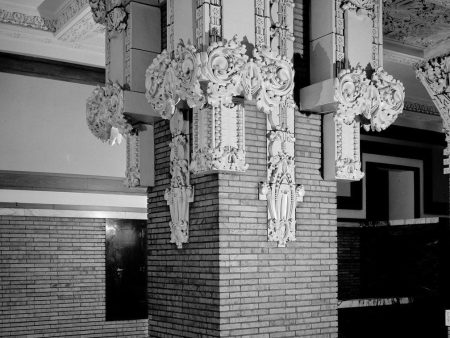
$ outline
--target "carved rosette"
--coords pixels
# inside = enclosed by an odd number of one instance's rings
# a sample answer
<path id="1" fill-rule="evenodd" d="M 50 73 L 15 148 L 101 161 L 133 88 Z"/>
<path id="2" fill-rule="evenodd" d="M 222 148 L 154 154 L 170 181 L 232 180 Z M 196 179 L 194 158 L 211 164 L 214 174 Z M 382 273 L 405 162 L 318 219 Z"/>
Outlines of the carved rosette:
<path id="1" fill-rule="evenodd" d="M 108 30 L 112 32 L 120 33 L 126 30 L 127 24 L 128 15 L 125 9 L 125 7 L 121 0 L 89 0 L 89 4 L 91 8 L 93 16 L 94 21 L 101 24 L 106 26 Z"/>
<path id="2" fill-rule="evenodd" d="M 450 162 L 449 158 L 450 152 L 450 55 L 440 57 L 434 58 L 416 65 L 416 75 L 426 89 L 437 109 L 438 110 L 443 122 L 443 129 L 446 134 L 447 148 L 444 152 L 445 157 L 444 162 L 444 174 L 450 174 Z"/>
<path id="3" fill-rule="evenodd" d="M 403 110 L 405 94 L 403 84 L 399 81 L 394 79 L 381 68 L 373 73 L 371 79 L 367 79 L 366 71 L 359 66 L 350 70 L 346 69 L 341 71 L 335 82 L 335 99 L 338 103 L 338 108 L 334 116 L 336 141 L 336 179 L 351 180 L 359 180 L 365 175 L 361 172 L 359 130 L 360 123 L 365 130 L 382 131 L 391 125 Z"/>
<path id="4" fill-rule="evenodd" d="M 86 106 L 86 118 L 88 126 L 93 135 L 103 142 L 108 142 L 112 145 L 121 143 L 122 139 L 132 134 L 134 130 L 132 126 L 123 115 L 123 89 L 116 83 L 108 83 L 103 87 L 97 86 L 90 97 L 88 98 Z"/>

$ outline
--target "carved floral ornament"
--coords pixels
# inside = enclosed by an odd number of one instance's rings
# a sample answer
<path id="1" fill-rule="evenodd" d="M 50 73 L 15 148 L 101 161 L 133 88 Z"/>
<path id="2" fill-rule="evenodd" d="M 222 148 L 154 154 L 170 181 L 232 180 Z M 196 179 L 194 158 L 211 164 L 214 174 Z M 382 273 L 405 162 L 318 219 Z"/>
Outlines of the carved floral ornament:
<path id="1" fill-rule="evenodd" d="M 334 118 L 342 121 L 347 124 L 351 124 L 357 117 L 366 131 L 372 130 L 381 131 L 389 127 L 403 110 L 405 94 L 403 83 L 395 79 L 381 68 L 378 68 L 372 75 L 369 80 L 365 71 L 362 67 L 358 66 L 350 70 L 342 70 L 337 77 L 335 85 L 335 99 L 338 103 L 338 109 Z"/>
<path id="2" fill-rule="evenodd" d="M 440 114 L 442 119 L 444 132 L 446 133 L 447 149 L 445 149 L 444 154 L 447 158 L 443 162 L 448 166 L 450 163 L 448 157 L 450 154 L 450 79 L 450 55 L 434 58 L 416 65 L 416 74 L 429 94 Z M 444 174 L 450 174 L 450 170 L 448 167 L 444 169 Z"/>
<path id="3" fill-rule="evenodd" d="M 191 171 L 196 172 L 219 169 L 223 170 L 246 171 L 243 122 L 243 106 L 233 103 L 235 96 L 243 96 L 247 99 L 256 99 L 257 107 L 268 115 L 280 105 L 292 102 L 292 93 L 294 85 L 294 74 L 291 63 L 285 58 L 275 56 L 267 49 L 254 50 L 254 58 L 249 60 L 244 45 L 239 45 L 236 37 L 229 41 L 214 43 L 204 52 L 199 52 L 191 45 L 185 46 L 182 41 L 171 55 L 166 50 L 156 57 L 146 72 L 146 97 L 153 107 L 164 118 L 169 119 L 174 112 L 177 104 L 183 99 L 189 107 L 194 108 L 194 128 L 202 116 L 215 115 L 211 122 L 220 127 L 215 130 L 213 144 L 203 144 L 203 147 L 194 148 L 193 155 L 194 160 L 191 164 Z M 227 139 L 230 135 L 230 124 L 241 130 L 236 135 L 232 135 L 235 141 Z M 236 114 L 236 119 L 228 120 L 229 114 Z M 194 144 L 201 144 L 195 140 L 199 133 L 194 133 Z M 228 125 L 223 124 L 225 120 L 230 122 Z"/>
<path id="4" fill-rule="evenodd" d="M 257 108 L 266 113 L 271 124 L 275 130 L 271 132 L 268 181 L 261 189 L 262 199 L 268 200 L 269 211 L 268 240 L 278 241 L 279 246 L 285 246 L 287 241 L 295 239 L 295 206 L 304 194 L 303 187 L 296 187 L 294 179 L 293 135 L 287 132 L 285 119 L 273 117 L 277 115 L 286 115 L 288 110 L 293 110 L 295 105 L 292 96 L 294 84 L 294 74 L 291 63 L 285 58 L 274 56 L 267 48 L 255 49 L 251 60 L 247 57 L 245 46 L 239 44 L 236 37 L 230 41 L 213 43 L 205 52 L 199 52 L 191 45 L 185 46 L 181 41 L 172 53 L 164 51 L 156 57 L 146 72 L 146 97 L 155 110 L 165 119 L 170 119 L 172 136 L 171 151 L 171 187 L 166 190 L 165 197 L 169 204 L 171 215 L 171 241 L 179 247 L 188 241 L 189 223 L 189 204 L 193 199 L 193 189 L 189 183 L 189 170 L 195 173 L 214 170 L 245 171 L 248 167 L 245 163 L 244 106 L 238 96 L 244 96 L 247 100 L 256 99 Z M 185 134 L 177 132 L 172 125 L 172 121 L 179 118 L 180 111 L 177 106 L 180 101 L 184 101 L 193 111 L 193 138 L 192 163 L 188 166 L 189 153 L 187 148 L 188 144 Z M 175 156 L 174 149 L 182 149 Z M 290 141 L 288 153 L 285 148 Z"/>
<path id="5" fill-rule="evenodd" d="M 268 240 L 277 242 L 279 247 L 285 247 L 287 242 L 296 240 L 295 235 L 296 216 L 295 212 L 298 202 L 303 202 L 303 197 L 305 193 L 303 185 L 295 185 L 294 145 L 295 139 L 293 134 L 287 130 L 278 130 L 269 132 L 268 141 L 268 181 L 260 184 L 260 200 L 268 200 Z"/>
<path id="6" fill-rule="evenodd" d="M 335 149 L 335 179 L 355 181 L 363 178 L 364 174 L 361 170 L 360 151 L 360 124 L 366 130 L 381 131 L 389 127 L 403 110 L 405 94 L 402 83 L 394 79 L 381 68 L 375 70 L 369 80 L 366 71 L 359 66 L 350 70 L 346 69 L 340 72 L 335 82 L 335 99 L 338 103 L 338 108 L 334 116 L 334 125 L 336 138 Z"/>
<path id="7" fill-rule="evenodd" d="M 105 25 L 109 31 L 113 31 L 119 33 L 125 31 L 127 27 L 127 23 L 128 15 L 122 2 L 122 0 L 89 0 L 89 4 L 92 12 L 94 21 L 97 23 Z"/>
<path id="8" fill-rule="evenodd" d="M 112 145 L 116 144 L 120 144 L 124 137 L 131 136 L 135 131 L 132 126 L 123 115 L 123 89 L 116 83 L 108 83 L 103 87 L 97 86 L 87 101 L 86 108 L 86 118 L 88 126 L 93 135 L 103 142 L 107 142 Z"/>

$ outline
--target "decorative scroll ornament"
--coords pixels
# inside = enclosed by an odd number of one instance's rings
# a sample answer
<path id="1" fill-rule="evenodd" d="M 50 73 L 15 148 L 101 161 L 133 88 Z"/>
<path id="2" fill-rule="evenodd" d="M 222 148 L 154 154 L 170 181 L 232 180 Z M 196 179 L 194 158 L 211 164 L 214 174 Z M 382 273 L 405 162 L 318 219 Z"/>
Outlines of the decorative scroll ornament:
<path id="1" fill-rule="evenodd" d="M 294 84 L 294 74 L 292 64 L 285 58 L 273 55 L 268 48 L 254 49 L 254 58 L 249 60 L 244 45 L 240 45 L 235 36 L 231 41 L 214 43 L 204 52 L 197 52 L 194 47 L 185 45 L 181 42 L 173 53 L 163 52 L 155 58 L 146 73 L 146 97 L 155 110 L 159 112 L 163 118 L 171 118 L 177 111 L 176 105 L 182 100 L 193 109 L 193 147 L 190 171 L 197 173 L 213 170 L 244 171 L 249 167 L 245 162 L 245 129 L 244 108 L 241 100 L 238 96 L 244 96 L 247 100 L 256 99 L 257 107 L 267 114 L 274 136 L 271 142 L 278 145 L 269 158 L 270 168 L 263 196 L 271 202 L 273 212 L 270 217 L 269 226 L 269 239 L 278 241 L 280 246 L 285 246 L 287 241 L 295 239 L 295 206 L 304 192 L 295 185 L 294 173 L 293 118 L 295 106 L 292 95 Z M 166 200 L 170 201 L 172 221 L 172 240 L 178 244 L 188 240 L 188 206 L 192 198 L 192 189 L 188 183 L 178 186 L 173 186 L 166 192 Z M 171 160 L 172 182 L 175 176 L 174 168 L 178 166 L 177 172 L 186 173 L 186 167 L 179 162 Z M 172 132 L 174 142 L 176 133 Z"/>
<path id="2" fill-rule="evenodd" d="M 172 135 L 172 141 L 170 144 L 170 165 L 171 181 L 170 188 L 166 189 L 165 194 L 165 198 L 170 209 L 171 219 L 170 225 L 171 233 L 171 243 L 175 243 L 178 248 L 182 248 L 182 244 L 188 242 L 189 234 L 189 203 L 193 202 L 194 192 L 189 181 L 189 144 L 187 136 L 187 122 L 184 121 L 183 114 L 180 110 L 176 109 L 175 113 L 170 120 L 170 127 Z"/>
<path id="3" fill-rule="evenodd" d="M 341 71 L 336 80 L 335 89 L 335 99 L 339 103 L 336 117 L 345 123 L 350 125 L 358 115 L 365 130 L 371 130 L 382 131 L 392 124 L 403 110 L 405 94 L 403 84 L 385 72 L 382 68 L 378 68 L 372 75 L 371 80 L 368 79 L 365 71 L 359 66 L 353 69 Z"/>
<path id="4" fill-rule="evenodd" d="M 120 33 L 126 30 L 127 24 L 128 15 L 123 4 L 122 5 L 122 0 L 89 0 L 89 4 L 91 8 L 93 14 L 93 18 L 95 22 L 105 25 L 109 31 Z"/>
<path id="5" fill-rule="evenodd" d="M 269 131 L 268 138 L 269 142 L 268 149 L 269 154 L 268 173 L 268 183 L 260 183 L 260 200 L 268 200 L 268 240 L 278 242 L 278 247 L 285 247 L 287 241 L 295 241 L 295 212 L 297 203 L 302 202 L 305 192 L 302 185 L 298 186 L 295 183 L 295 169 L 294 158 L 288 148 L 293 150 L 295 139 L 293 134 L 287 131 L 278 131 Z"/>
<path id="6" fill-rule="evenodd" d="M 403 109 L 405 95 L 402 83 L 394 79 L 381 68 L 374 72 L 369 80 L 364 69 L 359 66 L 351 70 L 345 69 L 340 72 L 335 82 L 335 99 L 338 103 L 338 108 L 334 116 L 336 138 L 335 143 L 335 162 L 336 179 L 356 181 L 361 179 L 365 175 L 361 172 L 359 128 L 360 123 L 366 131 L 371 130 L 382 131 L 392 124 Z"/>
<path id="7" fill-rule="evenodd" d="M 123 91 L 119 84 L 115 83 L 107 83 L 105 87 L 97 86 L 90 97 L 88 98 L 86 108 L 86 118 L 88 126 L 93 135 L 103 142 L 108 142 L 112 145 L 116 144 L 120 144 L 123 138 L 133 133 L 133 127 L 126 119 L 123 114 Z"/>
<path id="8" fill-rule="evenodd" d="M 450 55 L 438 57 L 424 62 L 416 66 L 416 74 L 419 79 L 427 91 L 440 114 L 443 122 L 443 128 L 446 135 L 447 147 L 444 151 L 445 158 L 444 163 L 447 167 L 443 170 L 445 174 L 450 174 L 450 162 L 449 158 L 450 152 Z"/>

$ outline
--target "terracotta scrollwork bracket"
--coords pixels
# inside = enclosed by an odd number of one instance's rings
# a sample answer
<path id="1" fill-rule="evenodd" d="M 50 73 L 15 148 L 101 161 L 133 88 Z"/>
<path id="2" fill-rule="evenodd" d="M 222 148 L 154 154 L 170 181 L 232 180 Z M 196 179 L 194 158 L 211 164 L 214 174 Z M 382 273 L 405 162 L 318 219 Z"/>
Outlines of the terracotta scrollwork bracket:
<path id="1" fill-rule="evenodd" d="M 394 123 L 398 116 L 403 110 L 405 95 L 403 84 L 395 79 L 380 67 L 368 78 L 365 70 L 358 65 L 355 69 L 342 69 L 335 81 L 335 100 L 338 104 L 336 113 L 334 114 L 335 136 L 335 169 L 336 179 L 356 181 L 362 179 L 365 174 L 361 171 L 360 152 L 360 138 L 359 129 L 361 125 L 365 130 L 380 131 L 384 130 Z"/>
<path id="2" fill-rule="evenodd" d="M 450 174 L 450 161 L 449 157 L 450 153 L 450 55 L 444 55 L 444 56 L 433 58 L 416 65 L 416 75 L 429 94 L 442 119 L 443 125 L 443 129 L 446 135 L 447 147 L 444 151 L 444 165 L 446 166 L 444 169 L 444 174 Z"/>

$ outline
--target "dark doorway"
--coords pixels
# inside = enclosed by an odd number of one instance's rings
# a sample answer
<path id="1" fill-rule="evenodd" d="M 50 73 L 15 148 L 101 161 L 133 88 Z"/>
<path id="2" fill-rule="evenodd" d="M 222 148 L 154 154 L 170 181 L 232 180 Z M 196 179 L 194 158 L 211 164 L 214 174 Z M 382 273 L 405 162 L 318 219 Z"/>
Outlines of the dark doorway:
<path id="1" fill-rule="evenodd" d="M 140 220 L 124 220 L 108 219 L 106 223 L 106 320 L 121 320 L 140 319 L 147 318 L 146 271 L 146 221 Z"/>
<path id="2" fill-rule="evenodd" d="M 413 167 L 381 163 L 367 162 L 365 170 L 366 176 L 366 217 L 368 221 L 381 221 L 397 219 L 420 218 L 420 169 L 417 167 Z"/>

